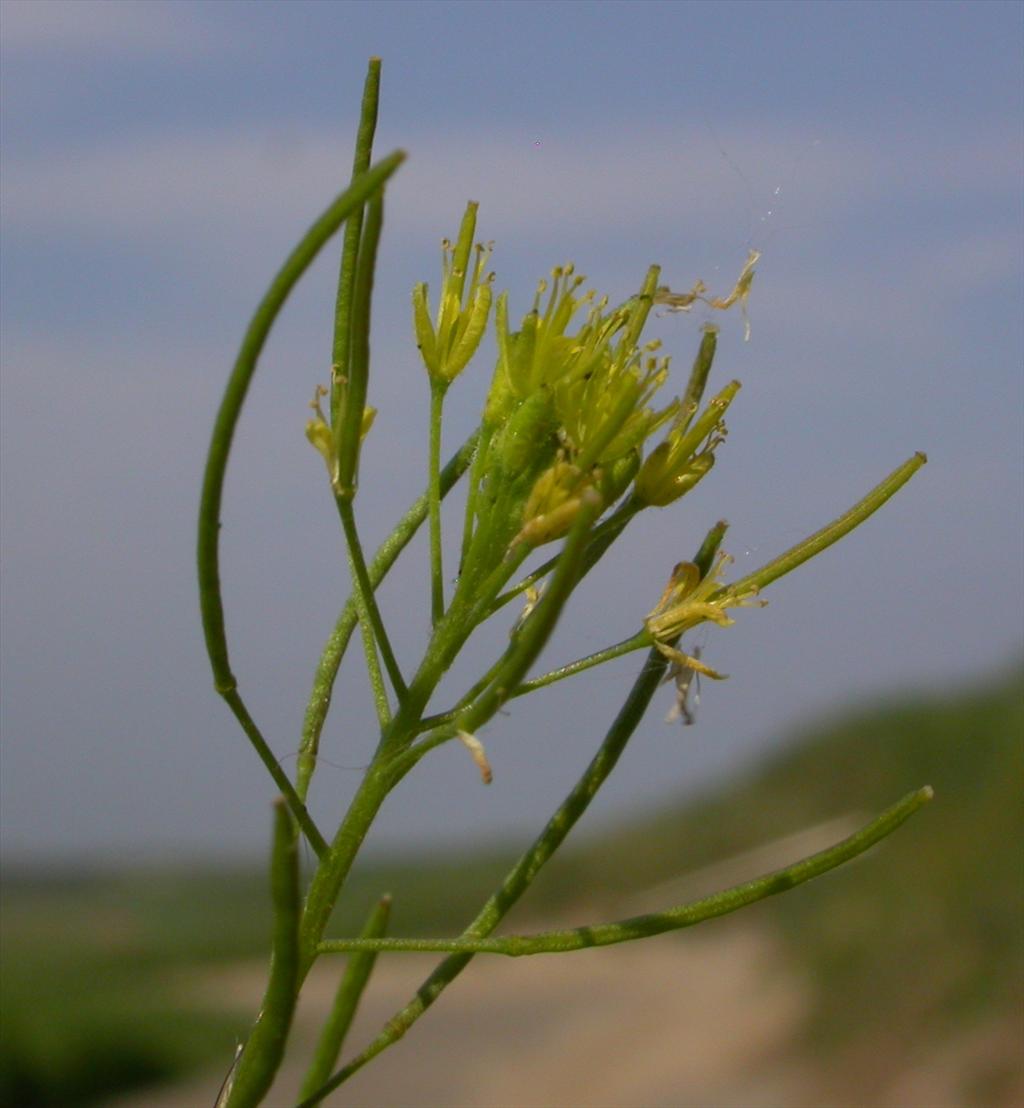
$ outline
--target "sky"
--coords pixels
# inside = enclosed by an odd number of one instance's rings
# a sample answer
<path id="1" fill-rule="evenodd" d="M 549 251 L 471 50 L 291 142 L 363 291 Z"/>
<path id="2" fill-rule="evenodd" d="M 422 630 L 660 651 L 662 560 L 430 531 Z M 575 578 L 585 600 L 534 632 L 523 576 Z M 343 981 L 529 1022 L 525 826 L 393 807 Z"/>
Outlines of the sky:
<path id="1" fill-rule="evenodd" d="M 418 280 L 438 286 L 440 238 L 454 234 L 467 199 L 480 201 L 478 235 L 495 243 L 492 264 L 518 318 L 550 267 L 570 260 L 614 301 L 634 293 L 652 262 L 672 287 L 729 290 L 751 248 L 761 250 L 746 342 L 741 320 L 724 315 L 713 382 L 743 381 L 714 473 L 680 504 L 642 515 L 578 592 L 539 664 L 547 669 L 632 634 L 656 601 L 674 563 L 693 554 L 706 528 L 725 517 L 739 576 L 836 516 L 917 449 L 930 463 L 860 531 L 767 591 L 769 605 L 692 640 L 729 681 L 704 686 L 695 727 L 664 723 L 672 690 L 663 689 L 585 825 L 595 829 L 748 769 L 809 722 L 909 690 L 947 691 L 1019 661 L 1022 651 L 1022 6 L 1011 3 L 303 3 L 2 0 L 1 502 L 3 854 L 19 862 L 128 864 L 167 859 L 256 857 L 268 842 L 271 783 L 213 689 L 198 619 L 194 535 L 202 467 L 216 406 L 248 317 L 286 253 L 346 181 L 367 58 L 384 59 L 377 156 L 401 147 L 410 155 L 388 189 L 374 305 L 370 400 L 380 411 L 365 448 L 356 518 L 372 549 L 425 483 L 427 383 L 412 340 L 409 293 Z M 223 508 L 222 573 L 232 665 L 255 718 L 290 771 L 315 661 L 348 591 L 347 563 L 322 464 L 302 435 L 313 387 L 328 380 L 336 241 L 298 287 L 271 335 L 236 437 Z M 385 805 L 371 848 L 470 846 L 509 834 L 528 842 L 589 759 L 637 672 L 636 654 L 511 706 L 482 731 L 495 775 L 487 789 L 457 743 L 428 757 Z M 373 748 L 375 723 L 357 649 L 342 672 L 311 802 L 321 826 L 334 826 Z M 417 541 L 380 598 L 403 669 L 413 669 L 430 625 L 425 543 Z M 494 365 L 491 338 L 449 395 L 446 454 L 473 428 Z M 708 311 L 653 319 L 681 390 Z M 442 691 L 452 697 L 489 662 L 506 629 L 484 636 Z M 457 498 L 444 518 L 454 544 Z"/>

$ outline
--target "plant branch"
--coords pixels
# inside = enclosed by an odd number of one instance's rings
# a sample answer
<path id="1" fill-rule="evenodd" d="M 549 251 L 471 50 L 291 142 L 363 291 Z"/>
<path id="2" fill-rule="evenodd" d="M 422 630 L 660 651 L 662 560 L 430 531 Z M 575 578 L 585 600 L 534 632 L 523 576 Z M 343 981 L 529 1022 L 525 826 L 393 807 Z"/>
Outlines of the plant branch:
<path id="1" fill-rule="evenodd" d="M 406 695 L 407 689 L 389 640 L 376 600 L 374 590 L 370 580 L 355 522 L 352 501 L 336 495 L 335 499 L 348 545 L 354 586 L 358 597 L 357 604 L 365 613 L 399 701 Z"/>
<path id="2" fill-rule="evenodd" d="M 345 604 L 321 653 L 305 713 L 296 776 L 296 789 L 300 797 L 305 798 L 315 768 L 320 738 L 330 705 L 333 687 L 342 659 L 358 619 L 354 594 Z M 376 589 L 421 525 L 428 514 L 428 495 L 425 491 L 411 506 L 379 548 L 367 569 L 371 587 Z M 446 464 L 440 475 L 440 494 L 443 499 L 469 467 L 474 455 L 477 437 L 474 433 Z"/>
<path id="3" fill-rule="evenodd" d="M 444 591 L 442 557 L 440 507 L 440 480 L 439 473 L 443 403 L 447 387 L 446 382 L 431 378 L 431 399 L 429 419 L 429 449 L 428 472 L 429 522 L 431 586 L 431 614 L 433 627 L 439 623 L 444 613 Z"/>
<path id="4" fill-rule="evenodd" d="M 337 991 L 330 1015 L 323 1028 L 314 1053 L 314 1058 L 303 1082 L 299 1095 L 304 1098 L 310 1096 L 328 1079 L 340 1053 L 360 1000 L 378 956 L 373 951 L 354 954 L 349 959 Z M 385 895 L 374 906 L 363 928 L 362 937 L 370 941 L 381 937 L 386 931 L 390 914 L 391 896 Z"/>
<path id="5" fill-rule="evenodd" d="M 862 853 L 889 835 L 933 797 L 933 790 L 927 786 L 908 795 L 852 835 L 831 847 L 783 868 L 691 903 L 666 910 L 614 922 L 530 935 L 489 938 L 461 938 L 449 940 L 393 938 L 373 939 L 328 940 L 319 945 L 320 953 L 403 951 L 500 954 L 512 957 L 546 953 L 557 953 L 636 940 L 687 927 L 731 912 L 819 877 Z"/>
<path id="6" fill-rule="evenodd" d="M 645 627 L 632 637 L 551 671 L 541 676 L 522 683 L 516 687 L 510 695 L 510 699 L 521 696 L 580 673 L 611 660 L 651 645 L 651 636 Z"/>
<path id="7" fill-rule="evenodd" d="M 711 597 L 712 601 L 726 593 L 741 596 L 761 589 L 794 569 L 843 537 L 875 512 L 927 462 L 926 454 L 918 452 L 895 470 L 860 501 L 845 513 L 781 555 L 747 576 L 727 586 Z"/>
<path id="8" fill-rule="evenodd" d="M 652 649 L 616 718 L 587 768 L 530 848 L 524 853 L 463 933 L 463 938 L 482 938 L 490 934 L 527 890 L 541 869 L 560 846 L 582 816 L 613 769 L 644 715 L 668 668 L 667 660 L 658 650 Z M 304 1102 L 298 1108 L 312 1108 L 375 1057 L 400 1039 L 472 961 L 473 953 L 457 953 L 445 958 L 422 984 L 411 1001 L 391 1018 L 373 1041 Z M 728 525 L 721 520 L 707 534 L 694 560 L 703 577 L 709 571 Z"/>
<path id="9" fill-rule="evenodd" d="M 365 613 L 360 611 L 360 629 L 371 692 L 381 732 L 389 725 L 391 717 L 391 709 L 380 663 L 374 634 Z"/>
<path id="10" fill-rule="evenodd" d="M 509 693 L 508 699 L 513 699 L 577 674 L 620 656 L 651 645 L 651 635 L 645 628 L 632 637 L 531 680 L 521 683 Z M 417 727 L 418 732 L 434 730 L 454 721 L 458 716 L 492 680 L 503 660 L 499 658 L 454 707 L 445 712 L 424 718 Z"/>
<path id="11" fill-rule="evenodd" d="M 631 497 L 623 502 L 619 508 L 593 529 L 585 556 L 581 576 L 585 576 L 596 564 L 633 518 L 645 505 Z M 490 616 L 544 577 L 555 568 L 561 554 L 550 558 L 539 567 L 498 597 L 489 608 L 487 615 Z"/>
<path id="12" fill-rule="evenodd" d="M 223 698 L 239 723 L 254 749 L 282 794 L 299 826 L 318 857 L 322 857 L 327 849 L 327 844 L 300 797 L 252 718 L 236 688 L 222 692 Z"/>

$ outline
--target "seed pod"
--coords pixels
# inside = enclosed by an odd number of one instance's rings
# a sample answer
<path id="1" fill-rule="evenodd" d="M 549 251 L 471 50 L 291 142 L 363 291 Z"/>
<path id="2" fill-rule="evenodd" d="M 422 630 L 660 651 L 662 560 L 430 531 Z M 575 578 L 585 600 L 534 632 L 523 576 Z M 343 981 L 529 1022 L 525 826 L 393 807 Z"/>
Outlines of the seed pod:
<path id="1" fill-rule="evenodd" d="M 512 475 L 517 475 L 541 457 L 548 455 L 554 444 L 554 435 L 557 424 L 552 404 L 547 392 L 538 392 L 519 405 L 507 423 L 502 433 L 496 454 L 502 469 Z"/>

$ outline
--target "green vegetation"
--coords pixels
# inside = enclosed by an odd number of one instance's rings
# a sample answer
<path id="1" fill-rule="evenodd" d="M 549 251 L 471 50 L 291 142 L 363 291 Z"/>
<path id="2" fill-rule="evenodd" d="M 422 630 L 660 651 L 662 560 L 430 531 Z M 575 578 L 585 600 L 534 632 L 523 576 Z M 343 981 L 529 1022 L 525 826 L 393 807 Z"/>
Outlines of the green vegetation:
<path id="1" fill-rule="evenodd" d="M 263 881 L 241 874 L 224 880 L 176 874 L 131 874 L 120 877 L 51 877 L 7 876 L 4 887 L 2 1018 L 0 1022 L 0 1102 L 7 1108 L 41 1108 L 90 1104 L 116 1091 L 175 1079 L 189 1068 L 219 1059 L 245 1028 L 245 1020 L 210 1012 L 174 992 L 174 970 L 222 960 L 238 949 L 265 947 L 269 916 Z"/>
<path id="2" fill-rule="evenodd" d="M 936 789 L 936 800 L 912 828 L 871 855 L 870 864 L 851 865 L 790 895 L 763 902 L 747 918 L 776 927 L 813 987 L 816 1007 L 807 1026 L 808 1044 L 830 1056 L 876 1047 L 879 1037 L 898 1038 L 901 1054 L 984 1020 L 1018 1014 L 1024 977 L 1021 772 L 1024 760 L 1024 676 L 1017 673 L 981 688 L 948 697 L 893 702 L 800 736 L 743 780 L 592 840 L 552 863 L 525 903 L 531 913 L 570 905 L 571 890 L 637 891 L 838 815 L 882 808 L 888 799 L 927 779 Z M 221 1063 L 247 1026 L 247 1017 L 205 1007 L 179 983 L 200 967 L 265 958 L 271 922 L 265 874 L 181 870 L 70 879 L 7 874 L 4 885 L 0 1104 L 7 1108 L 86 1105 L 124 1089 L 177 1079 L 196 1067 Z M 422 856 L 368 865 L 353 872 L 347 914 L 332 922 L 332 934 L 357 934 L 367 911 L 381 891 L 394 893 L 394 933 L 440 935 L 459 929 L 503 871 L 516 847 L 438 864 Z M 999 1103 L 998 1089 L 989 1089 L 986 1104 Z M 687 942 L 685 933 L 660 942 Z"/>

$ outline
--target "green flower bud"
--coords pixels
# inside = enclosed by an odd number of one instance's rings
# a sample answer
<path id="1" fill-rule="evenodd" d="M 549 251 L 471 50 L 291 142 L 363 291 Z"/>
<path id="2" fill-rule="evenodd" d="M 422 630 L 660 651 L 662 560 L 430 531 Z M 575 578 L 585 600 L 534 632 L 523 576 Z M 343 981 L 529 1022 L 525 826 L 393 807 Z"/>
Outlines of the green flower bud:
<path id="1" fill-rule="evenodd" d="M 598 471 L 597 486 L 605 504 L 609 506 L 619 499 L 636 476 L 641 464 L 641 454 L 639 448 L 634 448 L 614 461 L 611 465 L 601 467 Z"/>
<path id="2" fill-rule="evenodd" d="M 681 469 L 673 468 L 670 445 L 667 441 L 661 443 L 644 462 L 636 481 L 635 494 L 645 505 L 663 507 L 675 501 L 693 488 L 713 467 L 715 460 L 714 454 L 709 450 L 693 458 Z"/>
<path id="3" fill-rule="evenodd" d="M 412 296 L 414 313 L 414 329 L 417 345 L 429 374 L 433 377 L 440 373 L 436 337 L 430 319 L 427 301 L 428 286 L 424 283 L 419 283 L 414 288 Z"/>
<path id="4" fill-rule="evenodd" d="M 472 303 L 466 313 L 461 317 L 459 329 L 456 334 L 454 348 L 439 372 L 445 380 L 450 381 L 464 369 L 479 346 L 484 334 L 491 305 L 492 295 L 490 284 L 482 284 L 476 289 Z"/>
<path id="5" fill-rule="evenodd" d="M 646 459 L 637 476 L 635 487 L 635 495 L 643 504 L 661 507 L 673 502 L 694 487 L 714 465 L 714 450 L 725 438 L 724 414 L 740 387 L 739 381 L 732 381 L 708 405 L 704 412 L 691 425 L 692 413 L 682 409 L 665 439 Z"/>

